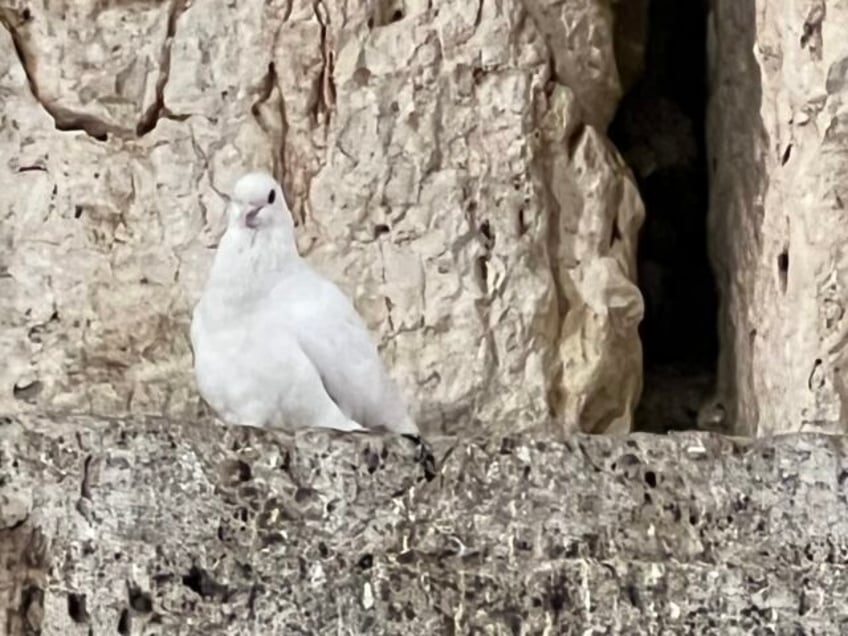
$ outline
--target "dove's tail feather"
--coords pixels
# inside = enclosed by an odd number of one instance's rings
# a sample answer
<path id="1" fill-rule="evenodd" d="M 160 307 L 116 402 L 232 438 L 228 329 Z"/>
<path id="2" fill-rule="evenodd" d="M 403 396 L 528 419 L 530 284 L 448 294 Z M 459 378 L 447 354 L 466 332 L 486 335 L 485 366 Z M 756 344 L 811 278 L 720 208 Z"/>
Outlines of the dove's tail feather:
<path id="1" fill-rule="evenodd" d="M 405 414 L 405 416 L 395 425 L 394 430 L 402 435 L 419 436 L 419 430 L 416 423 L 409 414 Z"/>
<path id="2" fill-rule="evenodd" d="M 320 427 L 345 432 L 361 432 L 367 430 L 357 422 L 345 417 L 335 418 L 331 421 L 324 421 L 320 423 Z"/>

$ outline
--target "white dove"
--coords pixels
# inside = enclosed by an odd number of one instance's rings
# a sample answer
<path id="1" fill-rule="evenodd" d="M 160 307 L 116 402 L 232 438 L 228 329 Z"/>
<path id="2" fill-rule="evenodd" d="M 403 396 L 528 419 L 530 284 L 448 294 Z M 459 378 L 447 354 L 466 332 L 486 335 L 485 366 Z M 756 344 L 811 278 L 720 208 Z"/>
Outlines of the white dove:
<path id="1" fill-rule="evenodd" d="M 220 242 L 201 298 L 194 309 L 191 328 L 195 375 L 200 394 L 226 423 L 291 430 L 313 427 L 350 431 L 376 430 L 399 433 L 421 444 L 418 428 L 393 381 L 389 377 L 365 325 L 349 299 L 336 285 L 319 274 L 297 252 L 292 218 L 278 182 L 267 173 L 250 173 L 236 181 L 227 213 L 228 226 Z"/>

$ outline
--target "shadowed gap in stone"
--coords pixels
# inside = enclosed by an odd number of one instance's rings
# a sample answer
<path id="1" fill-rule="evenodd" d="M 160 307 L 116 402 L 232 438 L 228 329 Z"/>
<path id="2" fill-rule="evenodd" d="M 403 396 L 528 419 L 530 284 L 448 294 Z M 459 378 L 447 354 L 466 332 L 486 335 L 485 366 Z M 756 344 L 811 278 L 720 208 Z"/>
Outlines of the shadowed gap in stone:
<path id="1" fill-rule="evenodd" d="M 617 4 L 617 54 L 626 93 L 608 133 L 633 170 L 646 208 L 646 218 L 639 239 L 638 257 L 639 283 L 647 306 L 640 330 L 644 352 L 644 394 L 636 414 L 636 429 L 657 432 L 698 427 L 698 409 L 713 390 L 718 353 L 717 320 L 718 304 L 714 278 L 707 254 L 708 185 L 705 140 L 707 88 L 706 36 L 707 0 L 631 0 Z M 644 65 L 637 63 L 641 53 Z"/>

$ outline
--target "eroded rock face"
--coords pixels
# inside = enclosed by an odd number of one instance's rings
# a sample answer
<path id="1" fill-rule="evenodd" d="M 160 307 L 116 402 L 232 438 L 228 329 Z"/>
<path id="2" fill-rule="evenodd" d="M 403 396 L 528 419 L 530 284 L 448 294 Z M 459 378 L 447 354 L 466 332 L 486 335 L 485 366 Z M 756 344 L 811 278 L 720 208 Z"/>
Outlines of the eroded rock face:
<path id="1" fill-rule="evenodd" d="M 831 436 L 789 436 L 767 441 L 743 441 L 706 434 L 575 436 L 562 443 L 543 435 L 432 440 L 440 462 L 438 478 L 426 483 L 405 439 L 303 432 L 290 438 L 274 432 L 163 420 L 55 420 L 25 417 L 1 423 L 0 460 L 0 601 L 6 633 L 129 634 L 266 634 L 335 632 L 339 627 L 351 634 L 534 633 L 614 629 L 627 634 L 756 632 L 825 633 L 846 626 L 848 511 L 844 486 L 848 442 Z"/>
<path id="2" fill-rule="evenodd" d="M 611 10 L 602 0 L 482 3 L 249 1 L 237 2 L 106 3 L 42 1 L 3 8 L 0 35 L 0 149 L 1 287 L 0 340 L 0 411 L 42 408 L 118 413 L 194 414 L 197 405 L 188 340 L 189 312 L 199 293 L 222 225 L 225 193 L 246 169 L 272 169 L 284 184 L 305 256 L 349 292 L 381 343 L 382 352 L 427 430 L 452 429 L 477 421 L 492 429 L 541 427 L 553 412 L 558 430 L 627 431 L 641 382 L 641 355 L 636 330 L 643 308 L 635 285 L 634 252 L 643 210 L 631 177 L 603 135 L 620 95 L 613 55 Z"/>
<path id="3" fill-rule="evenodd" d="M 844 432 L 848 399 L 848 353 L 845 346 L 848 323 L 844 315 L 848 292 L 848 87 L 845 41 L 848 5 L 820 0 L 778 6 L 763 0 L 747 3 L 715 0 L 710 22 L 711 95 L 709 130 L 711 181 L 711 248 L 723 299 L 719 391 L 738 432 L 759 435 L 798 430 Z"/>

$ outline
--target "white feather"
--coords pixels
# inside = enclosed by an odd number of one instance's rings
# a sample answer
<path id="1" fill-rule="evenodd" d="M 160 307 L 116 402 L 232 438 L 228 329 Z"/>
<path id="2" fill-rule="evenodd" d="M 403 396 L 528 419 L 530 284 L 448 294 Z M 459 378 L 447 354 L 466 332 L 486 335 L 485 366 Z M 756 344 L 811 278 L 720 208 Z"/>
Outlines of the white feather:
<path id="1" fill-rule="evenodd" d="M 239 180 L 234 189 L 228 227 L 220 242 L 205 290 L 194 311 L 191 329 L 192 346 L 195 354 L 195 373 L 200 393 L 221 418 L 232 424 L 294 429 L 316 426 L 344 430 L 374 429 L 418 436 L 418 430 L 397 388 L 389 376 L 365 324 L 350 301 L 337 286 L 319 274 L 297 254 L 292 223 L 279 184 L 266 174 L 250 174 Z M 248 224 L 249 212 L 255 212 Z"/>

